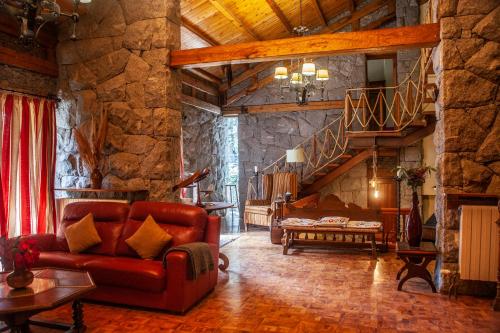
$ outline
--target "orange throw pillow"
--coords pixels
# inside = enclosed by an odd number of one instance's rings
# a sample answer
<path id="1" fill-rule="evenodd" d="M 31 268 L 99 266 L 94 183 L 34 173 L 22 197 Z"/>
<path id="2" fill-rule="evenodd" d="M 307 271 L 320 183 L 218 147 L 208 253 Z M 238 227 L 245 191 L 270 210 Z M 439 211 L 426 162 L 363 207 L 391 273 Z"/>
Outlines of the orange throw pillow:
<path id="1" fill-rule="evenodd" d="M 172 238 L 172 236 L 163 230 L 155 221 L 151 215 L 148 215 L 145 221 L 133 235 L 125 241 L 131 248 L 135 250 L 140 257 L 144 259 L 151 259 L 155 258 Z"/>
<path id="2" fill-rule="evenodd" d="M 69 249 L 71 253 L 79 253 L 89 248 L 102 242 L 94 223 L 93 215 L 89 213 L 78 222 L 71 225 L 66 228 L 65 234 Z"/>

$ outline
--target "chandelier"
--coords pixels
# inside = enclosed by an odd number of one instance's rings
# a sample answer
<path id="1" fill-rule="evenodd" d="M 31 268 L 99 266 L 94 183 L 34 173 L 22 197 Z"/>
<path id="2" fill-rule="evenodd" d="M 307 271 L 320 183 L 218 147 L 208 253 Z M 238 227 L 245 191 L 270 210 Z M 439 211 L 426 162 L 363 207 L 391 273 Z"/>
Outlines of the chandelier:
<path id="1" fill-rule="evenodd" d="M 20 27 L 19 39 L 25 44 L 29 44 L 35 42 L 41 29 L 46 23 L 55 21 L 61 17 L 69 17 L 73 22 L 73 26 L 71 39 L 76 39 L 76 25 L 79 20 L 79 15 L 77 12 L 80 3 L 85 4 L 89 3 L 93 0 L 73 0 L 73 11 L 69 13 L 62 12 L 57 0 L 0 0 L 0 10 L 6 11 L 10 15 L 14 17 L 19 21 Z"/>
<path id="2" fill-rule="evenodd" d="M 307 104 L 310 97 L 314 95 L 317 90 L 320 90 L 321 94 L 321 100 L 324 100 L 325 81 L 329 80 L 329 73 L 327 69 L 316 69 L 316 64 L 310 59 L 303 58 L 305 59 L 291 60 L 291 69 L 297 68 L 297 71 L 293 72 L 289 80 L 288 68 L 284 66 L 275 67 L 275 73 L 274 78 L 279 81 L 280 95 L 281 99 L 284 99 L 283 92 L 286 90 L 295 92 L 297 104 L 302 105 Z M 293 29 L 297 36 L 302 37 L 309 33 L 309 29 L 303 25 L 302 12 L 302 0 L 299 0 L 300 10 L 300 25 Z"/>

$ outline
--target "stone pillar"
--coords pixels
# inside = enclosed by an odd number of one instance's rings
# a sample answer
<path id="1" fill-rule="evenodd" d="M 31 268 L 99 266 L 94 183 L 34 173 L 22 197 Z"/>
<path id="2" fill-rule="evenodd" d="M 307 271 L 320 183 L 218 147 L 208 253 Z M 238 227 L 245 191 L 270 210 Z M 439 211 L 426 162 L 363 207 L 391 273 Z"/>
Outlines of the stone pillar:
<path id="1" fill-rule="evenodd" d="M 104 110 L 108 111 L 109 127 L 101 170 L 104 176 L 103 187 L 124 188 L 145 188 L 150 190 L 150 200 L 172 200 L 176 197 L 169 191 L 179 176 L 181 119 L 180 91 L 181 85 L 177 71 L 169 67 L 169 55 L 171 51 L 180 48 L 180 0 L 152 0 L 147 3 L 133 0 L 92 1 L 77 27 L 77 41 L 69 41 L 70 25 L 64 25 L 60 30 L 57 52 L 60 69 L 59 85 L 63 100 L 58 111 L 58 156 L 56 186 L 84 186 L 89 184 L 88 174 L 82 166 L 71 131 L 73 127 L 88 124 L 91 117 L 98 115 Z"/>
<path id="2" fill-rule="evenodd" d="M 436 268 L 436 279 L 438 290 L 447 291 L 450 275 L 458 270 L 458 258 L 459 218 L 458 211 L 448 208 L 444 194 L 448 192 L 475 192 L 500 194 L 500 118 L 497 105 L 499 100 L 498 90 L 500 74 L 498 70 L 500 63 L 500 32 L 498 22 L 500 22 L 500 6 L 497 0 L 435 0 L 434 4 L 441 29 L 441 42 L 434 52 L 433 63 L 439 90 L 439 95 L 436 110 L 437 123 L 435 134 L 438 167 L 437 182 L 436 216 L 438 222 L 437 229 L 437 245 L 440 252 Z"/>

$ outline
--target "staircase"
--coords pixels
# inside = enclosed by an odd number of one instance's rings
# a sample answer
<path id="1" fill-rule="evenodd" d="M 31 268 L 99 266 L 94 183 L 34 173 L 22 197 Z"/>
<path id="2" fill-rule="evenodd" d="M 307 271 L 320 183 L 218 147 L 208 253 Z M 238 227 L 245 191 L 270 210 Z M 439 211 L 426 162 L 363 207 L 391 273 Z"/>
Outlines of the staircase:
<path id="1" fill-rule="evenodd" d="M 300 179 L 301 195 L 307 195 L 318 191 L 323 187 L 362 162 L 372 157 L 374 150 L 377 150 L 378 156 L 397 156 L 398 148 L 410 145 L 420 140 L 434 131 L 435 121 L 435 114 L 434 103 L 437 97 L 436 92 L 435 77 L 432 71 L 431 50 L 423 48 L 420 58 L 407 78 L 397 86 L 392 87 L 347 89 L 345 99 L 345 108 L 341 114 L 329 124 L 295 147 L 304 149 L 305 161 L 302 167 Z M 264 173 L 278 172 L 290 169 L 286 162 L 286 154 L 263 169 Z M 249 179 L 249 185 L 255 180 Z"/>

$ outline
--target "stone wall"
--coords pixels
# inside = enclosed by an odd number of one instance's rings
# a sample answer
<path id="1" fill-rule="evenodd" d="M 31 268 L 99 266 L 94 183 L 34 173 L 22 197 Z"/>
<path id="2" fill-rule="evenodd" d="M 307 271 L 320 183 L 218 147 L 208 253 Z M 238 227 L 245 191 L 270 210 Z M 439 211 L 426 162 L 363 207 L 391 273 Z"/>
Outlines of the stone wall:
<path id="1" fill-rule="evenodd" d="M 56 95 L 57 91 L 57 78 L 23 69 L 10 66 L 4 64 L 0 64 L 0 88 L 12 90 L 26 93 L 46 96 L 47 95 Z M 17 43 L 17 38 L 0 32 L 0 44 L 5 47 L 21 52 L 44 58 L 45 56 L 40 49 L 25 48 Z"/>
<path id="2" fill-rule="evenodd" d="M 497 0 L 463 0 L 453 1 L 435 0 L 434 4 L 441 29 L 441 41 L 433 56 L 433 63 L 439 88 L 439 98 L 436 104 L 437 123 L 435 137 L 438 170 L 436 207 L 437 227 L 437 245 L 440 252 L 436 270 L 436 281 L 439 289 L 445 291 L 449 284 L 449 272 L 456 272 L 458 268 L 458 247 L 459 223 L 457 210 L 448 209 L 445 192 L 472 192 L 500 194 L 500 115 L 498 111 L 499 94 L 500 38 L 500 6 Z"/>
<path id="3" fill-rule="evenodd" d="M 228 158 L 225 153 L 225 134 L 229 131 L 225 124 L 223 117 L 183 105 L 182 128 L 184 170 L 186 175 L 200 169 L 208 167 L 211 171 L 210 175 L 201 184 L 200 189 L 206 189 L 210 186 L 214 186 L 214 192 L 210 199 L 213 201 L 224 201 L 224 186 L 227 175 L 227 170 L 224 163 Z"/>
<path id="4" fill-rule="evenodd" d="M 179 178 L 181 117 L 180 94 L 180 83 L 177 72 L 168 67 L 169 51 L 180 48 L 180 9 L 179 0 L 154 0 L 145 5 L 141 1 L 129 0 L 92 1 L 78 25 L 76 42 L 69 40 L 70 24 L 64 24 L 60 30 L 57 52 L 60 70 L 59 86 L 62 91 L 63 100 L 57 111 L 58 141 L 57 154 L 56 187 L 89 186 L 88 172 L 83 168 L 71 131 L 76 126 L 87 124 L 92 116 L 96 117 L 104 110 L 108 111 L 109 127 L 104 157 L 100 166 L 104 177 L 103 186 L 117 188 L 149 188 L 151 200 L 171 200 L 175 197 L 169 189 Z"/>

